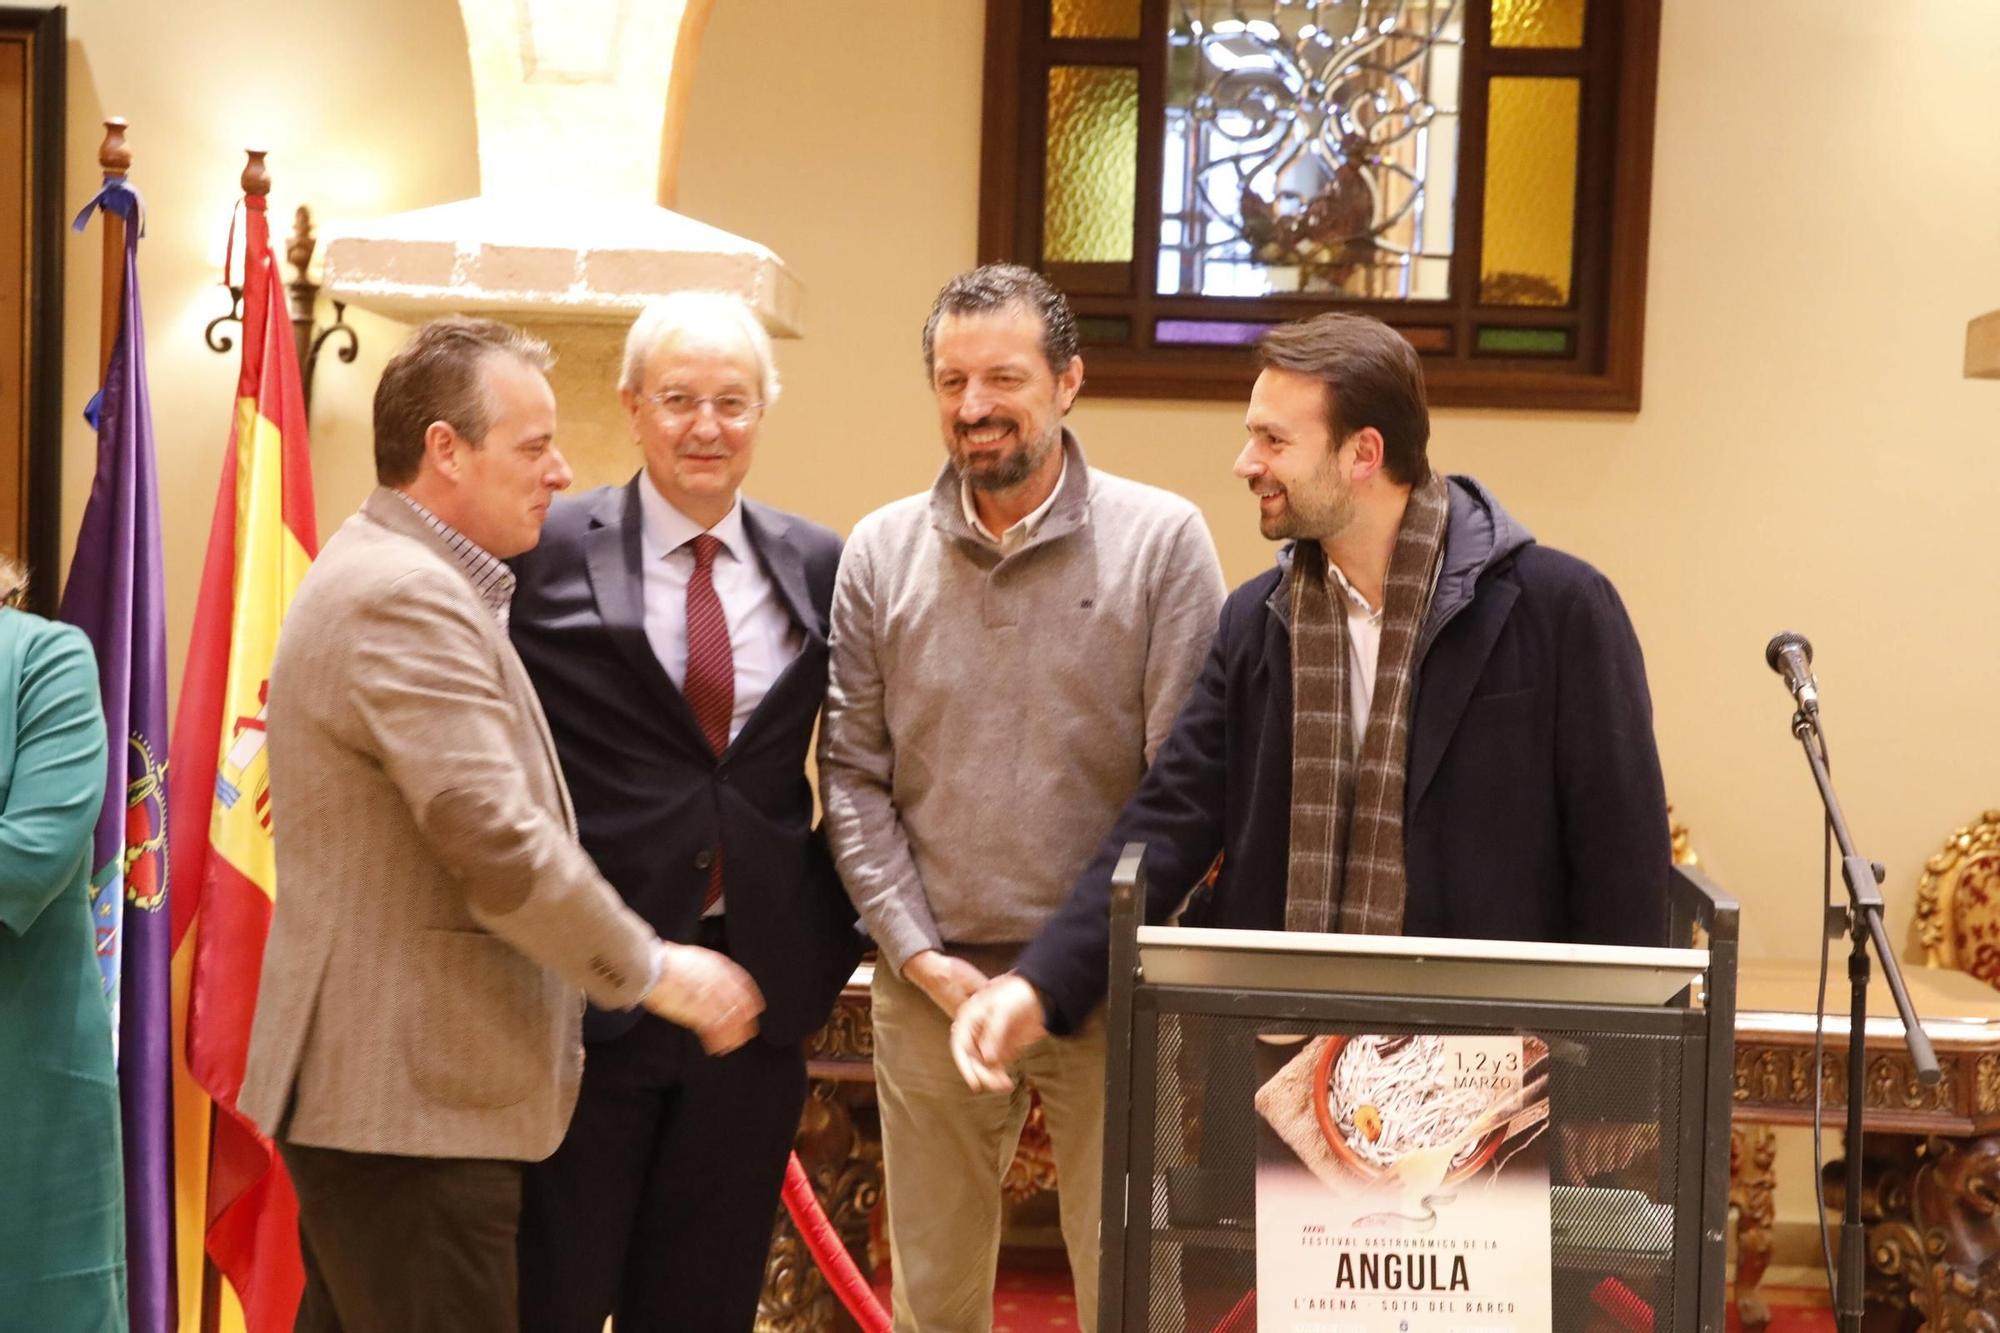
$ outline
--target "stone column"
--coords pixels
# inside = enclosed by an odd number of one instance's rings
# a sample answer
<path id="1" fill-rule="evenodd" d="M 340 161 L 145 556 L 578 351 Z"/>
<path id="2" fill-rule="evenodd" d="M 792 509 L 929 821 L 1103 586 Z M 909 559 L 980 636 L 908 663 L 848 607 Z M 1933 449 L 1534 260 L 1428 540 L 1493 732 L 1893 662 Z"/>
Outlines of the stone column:
<path id="1" fill-rule="evenodd" d="M 741 294 L 776 337 L 799 335 L 802 289 L 768 248 L 672 212 L 681 117 L 702 29 L 713 0 L 460 0 L 475 91 L 482 193 L 477 197 L 362 223 L 328 225 L 324 287 L 336 298 L 411 324 L 448 313 L 484 314 L 526 326 L 556 347 L 560 443 L 577 470 L 579 487 L 623 479 L 638 463 L 614 390 L 624 331 L 648 300 L 674 290 L 702 287 Z"/>

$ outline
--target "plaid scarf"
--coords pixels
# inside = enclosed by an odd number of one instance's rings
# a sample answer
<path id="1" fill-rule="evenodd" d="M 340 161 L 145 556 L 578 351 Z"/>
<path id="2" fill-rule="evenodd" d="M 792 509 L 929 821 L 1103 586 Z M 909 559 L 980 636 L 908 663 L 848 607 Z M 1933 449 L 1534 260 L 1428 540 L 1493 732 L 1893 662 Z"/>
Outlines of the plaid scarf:
<path id="1" fill-rule="evenodd" d="M 1404 798 L 1416 643 L 1430 607 L 1442 561 L 1449 488 L 1435 473 L 1411 492 L 1387 572 L 1382 635 L 1368 726 L 1357 756 L 1354 743 L 1348 677 L 1350 648 L 1343 594 L 1328 573 L 1325 552 L 1317 541 L 1298 542 L 1288 575 L 1294 695 L 1292 787 L 1285 929 L 1370 934 L 1401 934 L 1407 894 L 1403 836 Z"/>

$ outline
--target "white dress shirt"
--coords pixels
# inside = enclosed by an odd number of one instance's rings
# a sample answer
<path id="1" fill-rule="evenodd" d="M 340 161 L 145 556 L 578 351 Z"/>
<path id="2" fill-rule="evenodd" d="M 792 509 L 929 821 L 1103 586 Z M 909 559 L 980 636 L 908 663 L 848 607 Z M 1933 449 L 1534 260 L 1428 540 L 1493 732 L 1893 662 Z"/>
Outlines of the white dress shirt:
<path id="1" fill-rule="evenodd" d="M 687 589 L 695 567 L 692 540 L 706 531 L 722 543 L 711 566 L 711 581 L 727 621 L 734 675 L 732 716 L 729 731 L 732 742 L 774 683 L 803 647 L 803 635 L 746 537 L 740 495 L 723 519 L 707 530 L 673 506 L 659 491 L 649 475 L 641 471 L 643 602 L 645 632 L 653 651 L 677 689 L 684 690 L 688 648 L 686 628 Z M 720 916 L 727 908 L 726 892 L 705 910 L 704 917 Z"/>
<path id="2" fill-rule="evenodd" d="M 803 634 L 748 540 L 739 499 L 715 526 L 707 530 L 673 506 L 659 491 L 648 474 L 642 472 L 639 489 L 641 502 L 644 629 L 654 653 L 677 689 L 684 688 L 687 658 L 686 607 L 688 585 L 694 570 L 693 538 L 707 531 L 722 543 L 711 570 L 712 582 L 728 624 L 734 676 L 734 702 L 729 734 L 732 740 L 803 645 Z"/>
<path id="3" fill-rule="evenodd" d="M 993 534 L 978 516 L 971 485 L 968 479 L 961 479 L 961 498 L 965 517 L 969 525 L 978 536 L 998 547 L 1004 556 L 1011 554 L 1023 545 L 1050 511 L 1061 492 L 1067 469 L 1067 456 L 1065 452 L 1063 463 L 1054 487 L 1042 503 L 999 535 Z"/>
<path id="4" fill-rule="evenodd" d="M 1327 566 L 1343 594 L 1346 607 L 1349 651 L 1348 671 L 1352 735 L 1357 754 L 1364 744 L 1371 710 L 1381 643 L 1383 613 L 1381 608 L 1371 608 L 1365 598 L 1357 591 L 1337 565 L 1328 559 Z"/>

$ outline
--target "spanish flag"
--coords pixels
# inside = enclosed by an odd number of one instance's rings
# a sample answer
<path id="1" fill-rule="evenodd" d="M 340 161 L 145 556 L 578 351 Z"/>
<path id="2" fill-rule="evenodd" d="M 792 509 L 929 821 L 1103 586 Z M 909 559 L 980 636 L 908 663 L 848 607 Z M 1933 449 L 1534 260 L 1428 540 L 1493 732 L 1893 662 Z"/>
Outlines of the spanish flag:
<path id="1" fill-rule="evenodd" d="M 236 1112 L 267 934 L 277 890 L 264 726 L 269 673 L 283 618 L 317 548 L 305 410 L 295 346 L 262 196 L 246 197 L 242 368 L 173 733 L 170 768 L 183 785 L 169 816 L 177 1067 L 176 1124 L 180 1236 L 204 1236 L 206 1253 L 233 1288 L 248 1333 L 291 1330 L 303 1285 L 295 1196 L 273 1144 Z M 191 1291 L 202 1291 L 199 1256 L 183 1246 L 180 1287 L 185 1328 Z"/>

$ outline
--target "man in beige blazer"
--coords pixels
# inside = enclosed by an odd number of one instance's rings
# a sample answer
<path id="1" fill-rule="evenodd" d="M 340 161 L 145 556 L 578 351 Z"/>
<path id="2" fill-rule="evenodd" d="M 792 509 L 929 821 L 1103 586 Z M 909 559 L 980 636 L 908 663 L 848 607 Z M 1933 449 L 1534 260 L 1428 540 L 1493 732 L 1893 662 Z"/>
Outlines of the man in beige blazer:
<path id="1" fill-rule="evenodd" d="M 505 631 L 514 577 L 501 561 L 535 546 L 552 497 L 572 476 L 556 445 L 547 346 L 501 324 L 456 318 L 425 325 L 386 367 L 373 404 L 378 488 L 327 544 L 293 600 L 271 670 L 269 736 L 278 886 L 240 1107 L 278 1142 L 298 1194 L 307 1283 L 297 1327 L 305 1331 L 513 1330 L 521 1163 L 546 1157 L 561 1141 L 577 1095 L 584 997 L 603 1008 L 644 1007 L 695 1031 L 710 1051 L 732 1050 L 754 1034 L 762 1000 L 747 974 L 720 953 L 662 942 L 601 877 L 575 840 L 573 815 L 542 710 Z"/>

